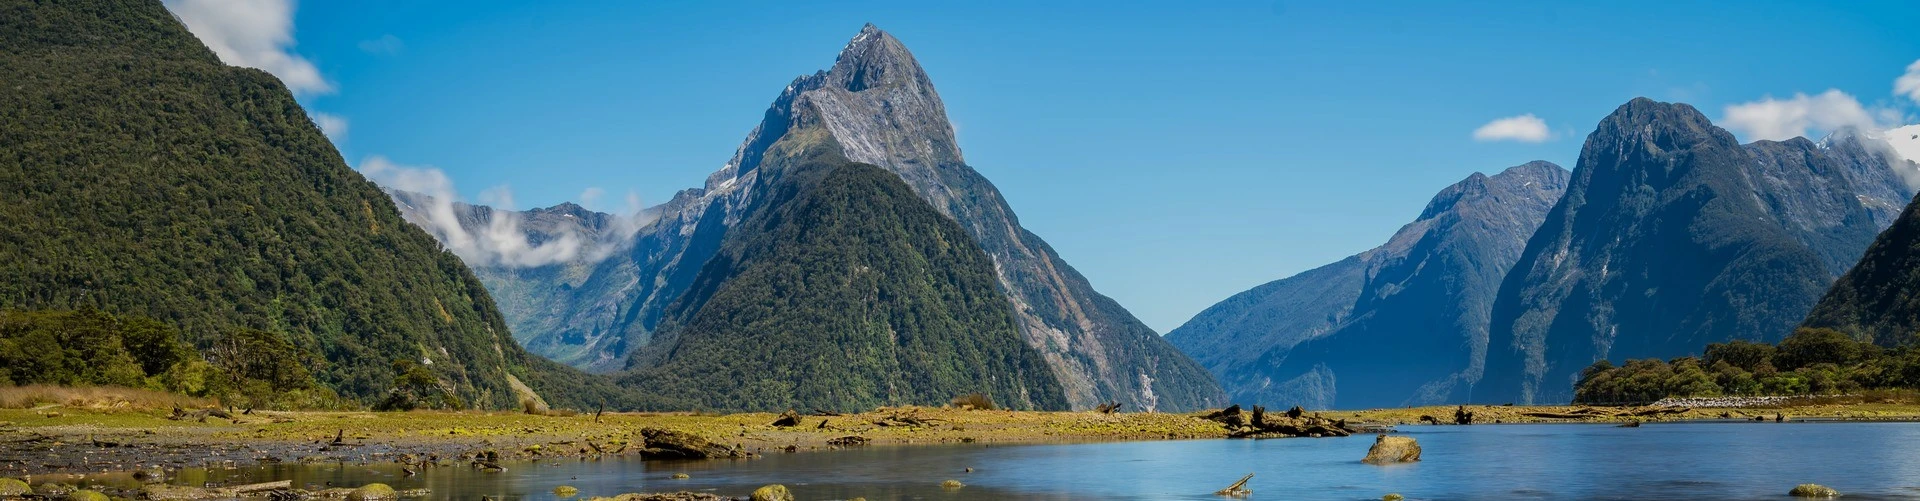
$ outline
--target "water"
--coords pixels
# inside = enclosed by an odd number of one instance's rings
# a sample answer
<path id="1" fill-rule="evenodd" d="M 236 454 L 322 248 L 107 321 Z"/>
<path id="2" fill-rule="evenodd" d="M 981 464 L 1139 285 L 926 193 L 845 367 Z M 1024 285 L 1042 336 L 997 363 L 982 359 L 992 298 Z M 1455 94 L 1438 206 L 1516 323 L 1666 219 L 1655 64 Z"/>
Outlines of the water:
<path id="1" fill-rule="evenodd" d="M 1450 500 L 1515 499 L 1793 499 L 1785 494 L 1794 484 L 1812 482 L 1835 487 L 1848 499 L 1920 499 L 1920 423 L 1681 423 L 1622 428 L 1604 425 L 1504 425 L 1403 428 L 1424 447 L 1423 462 L 1382 467 L 1359 463 L 1372 441 L 1372 436 L 1321 439 L 1213 440 L 1012 446 L 973 445 L 872 447 L 827 452 L 775 453 L 754 461 L 644 462 L 636 460 L 558 461 L 512 464 L 505 473 L 485 473 L 466 468 L 434 468 L 412 478 L 400 477 L 397 467 L 373 465 L 276 465 L 229 471 L 183 472 L 183 481 L 292 479 L 298 484 L 353 486 L 376 481 L 402 488 L 431 487 L 435 499 L 557 499 L 549 490 L 558 485 L 575 485 L 583 496 L 692 490 L 742 497 L 760 484 L 784 483 L 802 500 L 851 498 L 951 500 L 1010 499 L 1221 500 L 1213 492 L 1252 472 L 1252 500 L 1376 500 L 1390 491 L 1415 499 Z M 950 491 L 938 485 L 951 478 L 968 486 Z M 674 473 L 688 473 L 691 479 L 670 479 Z"/>

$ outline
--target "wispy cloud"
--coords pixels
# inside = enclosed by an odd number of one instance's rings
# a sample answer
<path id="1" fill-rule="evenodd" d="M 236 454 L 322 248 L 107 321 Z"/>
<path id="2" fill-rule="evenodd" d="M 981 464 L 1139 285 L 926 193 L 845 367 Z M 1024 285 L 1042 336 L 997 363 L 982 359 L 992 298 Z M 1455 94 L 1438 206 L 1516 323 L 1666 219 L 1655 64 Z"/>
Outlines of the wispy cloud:
<path id="1" fill-rule="evenodd" d="M 1906 67 L 1905 73 L 1896 79 L 1894 86 L 1894 95 L 1903 96 L 1915 102 L 1920 102 L 1920 59 Z"/>
<path id="2" fill-rule="evenodd" d="M 604 189 L 597 187 L 589 187 L 582 192 L 579 196 L 579 204 L 583 206 L 593 207 L 605 193 Z"/>
<path id="3" fill-rule="evenodd" d="M 1497 119 L 1482 126 L 1473 131 L 1473 139 L 1484 142 L 1497 141 L 1514 141 L 1535 143 L 1544 142 L 1552 137 L 1551 131 L 1545 121 L 1530 113 L 1522 115 Z"/>
<path id="4" fill-rule="evenodd" d="M 330 140 L 337 145 L 345 142 L 349 129 L 349 122 L 345 117 L 338 115 L 322 112 L 317 112 L 312 116 L 315 123 Z"/>
<path id="5" fill-rule="evenodd" d="M 1801 136 L 1813 136 L 1847 127 L 1855 127 L 1868 130 L 1879 129 L 1885 119 L 1898 117 L 1887 110 L 1871 111 L 1853 96 L 1836 89 L 1830 89 L 1817 95 L 1795 94 L 1792 98 L 1778 99 L 1768 96 L 1759 100 L 1726 106 L 1722 125 L 1739 133 L 1746 140 L 1783 140 Z"/>
<path id="6" fill-rule="evenodd" d="M 652 220 L 643 215 L 636 196 L 630 196 L 627 215 L 616 215 L 611 228 L 597 235 L 568 231 L 549 236 L 536 245 L 528 232 L 523 229 L 521 215 L 512 211 L 513 200 L 510 188 L 499 186 L 483 191 L 480 198 L 495 209 L 488 220 L 463 220 L 458 206 L 460 199 L 452 181 L 442 170 L 428 166 L 410 166 L 398 164 L 382 156 L 373 156 L 362 161 L 358 169 L 370 179 L 390 189 L 427 195 L 428 200 L 410 199 L 426 207 L 412 207 L 410 220 L 437 238 L 445 247 L 471 266 L 533 267 L 572 262 L 596 262 L 606 258 L 630 243 L 635 232 Z M 404 204 L 410 200 L 396 197 L 396 202 Z"/>
<path id="7" fill-rule="evenodd" d="M 314 64 L 292 51 L 294 45 L 293 26 L 294 0 L 167 0 L 163 3 L 187 26 L 189 30 L 228 64 L 261 69 L 275 75 L 293 92 L 307 94 L 321 94 L 333 92 L 333 86 L 324 79 Z"/>
<path id="8" fill-rule="evenodd" d="M 401 52 L 404 48 L 404 42 L 399 38 L 391 34 L 387 34 L 375 39 L 365 40 L 358 43 L 358 47 L 363 51 L 371 54 L 380 55 L 395 55 Z"/>

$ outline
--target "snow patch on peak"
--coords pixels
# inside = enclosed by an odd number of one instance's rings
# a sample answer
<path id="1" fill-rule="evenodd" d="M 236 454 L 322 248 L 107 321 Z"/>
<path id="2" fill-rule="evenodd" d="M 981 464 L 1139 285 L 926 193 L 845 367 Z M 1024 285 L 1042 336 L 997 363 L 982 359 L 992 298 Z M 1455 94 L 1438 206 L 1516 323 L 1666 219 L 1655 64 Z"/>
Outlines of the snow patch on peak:
<path id="1" fill-rule="evenodd" d="M 1915 124 L 1889 129 L 1880 133 L 1885 139 L 1901 157 L 1909 161 L 1920 162 L 1920 124 Z"/>

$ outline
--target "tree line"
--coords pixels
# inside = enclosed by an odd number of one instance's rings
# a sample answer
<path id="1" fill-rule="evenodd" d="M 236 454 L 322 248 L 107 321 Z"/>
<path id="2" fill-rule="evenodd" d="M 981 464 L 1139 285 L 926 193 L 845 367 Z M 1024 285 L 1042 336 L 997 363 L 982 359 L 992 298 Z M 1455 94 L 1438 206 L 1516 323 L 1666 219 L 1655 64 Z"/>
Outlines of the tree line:
<path id="1" fill-rule="evenodd" d="M 1860 342 L 1839 331 L 1825 328 L 1800 328 L 1776 345 L 1739 340 L 1708 345 L 1703 356 L 1686 356 L 1664 361 L 1657 359 L 1628 360 L 1620 367 L 1602 359 L 1583 370 L 1575 387 L 1575 402 L 1584 404 L 1649 402 L 1671 397 L 1836 395 L 1868 390 L 1920 388 L 1920 347 L 1884 348 L 1870 342 Z"/>

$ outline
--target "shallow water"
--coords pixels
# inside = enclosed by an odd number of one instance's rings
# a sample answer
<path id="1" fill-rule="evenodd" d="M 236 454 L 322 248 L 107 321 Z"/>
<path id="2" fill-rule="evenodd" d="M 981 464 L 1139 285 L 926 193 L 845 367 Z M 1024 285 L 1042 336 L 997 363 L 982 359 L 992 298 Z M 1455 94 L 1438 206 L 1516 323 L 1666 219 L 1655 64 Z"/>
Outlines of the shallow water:
<path id="1" fill-rule="evenodd" d="M 754 461 L 644 462 L 636 460 L 556 461 L 513 464 L 503 473 L 484 473 L 461 467 L 430 468 L 417 477 L 401 477 L 397 466 L 339 464 L 266 466 L 236 470 L 182 472 L 182 482 L 294 480 L 296 484 L 353 486 L 378 481 L 401 489 L 431 487 L 435 499 L 554 499 L 552 487 L 572 484 L 585 496 L 692 490 L 742 497 L 760 484 L 784 483 L 802 500 L 850 498 L 953 500 L 1004 499 L 1057 499 L 1220 500 L 1211 493 L 1252 472 L 1252 499 L 1325 500 L 1377 499 L 1393 491 L 1414 499 L 1451 500 L 1512 499 L 1793 499 L 1785 494 L 1794 484 L 1812 482 L 1835 487 L 1849 499 L 1920 499 L 1920 423 L 1655 423 L 1636 428 L 1590 425 L 1405 426 L 1425 449 L 1420 463 L 1382 467 L 1359 463 L 1373 437 L 1253 440 L 1207 440 L 1016 446 L 996 445 L 870 447 L 827 452 L 775 453 Z M 949 478 L 967 485 L 952 491 L 938 485 Z M 671 480 L 673 473 L 688 473 L 691 479 Z"/>

